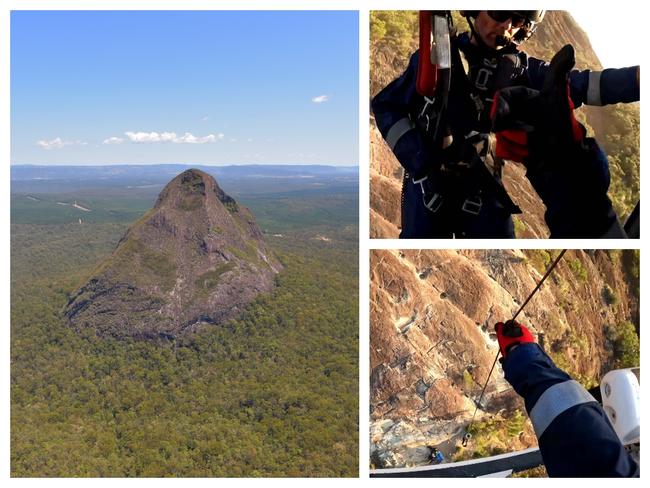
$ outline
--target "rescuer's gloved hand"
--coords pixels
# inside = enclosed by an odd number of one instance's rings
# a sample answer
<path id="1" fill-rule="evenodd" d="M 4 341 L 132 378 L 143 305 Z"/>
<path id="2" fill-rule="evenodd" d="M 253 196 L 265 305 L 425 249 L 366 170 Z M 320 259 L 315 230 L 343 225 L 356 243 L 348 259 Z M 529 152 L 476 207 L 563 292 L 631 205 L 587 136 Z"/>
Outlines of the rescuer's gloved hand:
<path id="1" fill-rule="evenodd" d="M 505 322 L 498 322 L 495 326 L 498 341 L 502 357 L 505 359 L 509 351 L 513 346 L 524 343 L 536 342 L 529 330 L 521 324 L 512 320 Z"/>
<path id="2" fill-rule="evenodd" d="M 575 63 L 575 54 L 572 45 L 566 45 L 552 58 L 541 92 L 522 86 L 504 88 L 496 93 L 491 111 L 493 129 L 497 137 L 496 153 L 498 157 L 525 163 L 527 167 L 552 164 L 558 153 L 570 151 L 579 146 L 585 135 L 585 129 L 575 120 L 573 103 L 570 97 L 568 80 L 569 74 Z"/>
<path id="3" fill-rule="evenodd" d="M 413 183 L 420 186 L 422 193 L 423 203 L 426 208 L 432 212 L 436 213 L 442 204 L 443 200 L 442 196 L 436 191 L 433 181 L 427 176 L 418 179 L 414 179 Z"/>
<path id="4" fill-rule="evenodd" d="M 541 92 L 523 86 L 506 88 L 496 94 L 491 113 L 494 131 L 497 137 L 496 155 L 503 158 L 523 162 L 527 169 L 526 176 L 546 206 L 545 219 L 553 238 L 620 238 L 625 237 L 607 193 L 610 182 L 610 176 L 607 158 L 592 138 L 585 138 L 585 130 L 576 120 L 573 114 L 573 104 L 569 96 L 568 75 L 575 62 L 575 55 L 572 47 L 568 44 L 556 54 L 551 62 Z"/>

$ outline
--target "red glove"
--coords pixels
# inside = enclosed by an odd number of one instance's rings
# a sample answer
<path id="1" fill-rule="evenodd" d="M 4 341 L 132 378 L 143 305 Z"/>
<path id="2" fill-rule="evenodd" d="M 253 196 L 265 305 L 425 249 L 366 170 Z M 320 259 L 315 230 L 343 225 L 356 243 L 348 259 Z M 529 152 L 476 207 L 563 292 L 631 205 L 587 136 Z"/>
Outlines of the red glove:
<path id="1" fill-rule="evenodd" d="M 497 140 L 496 153 L 500 158 L 526 163 L 525 159 L 534 153 L 538 158 L 544 154 L 546 159 L 564 148 L 581 142 L 585 135 L 585 130 L 575 119 L 573 102 L 570 96 L 568 76 L 575 63 L 575 55 L 572 46 L 567 45 L 556 54 L 551 62 L 540 92 L 524 86 L 507 87 L 496 92 L 490 114 Z"/>
<path id="2" fill-rule="evenodd" d="M 495 325 L 495 328 L 500 349 L 503 358 L 507 357 L 508 352 L 512 347 L 512 346 L 524 343 L 535 343 L 536 341 L 528 329 L 524 326 L 514 321 L 510 320 L 504 323 L 500 322 Z"/>
<path id="3" fill-rule="evenodd" d="M 528 139 L 527 134 L 524 130 L 511 129 L 496 132 L 496 156 L 500 158 L 518 162 L 522 162 L 529 156 Z"/>

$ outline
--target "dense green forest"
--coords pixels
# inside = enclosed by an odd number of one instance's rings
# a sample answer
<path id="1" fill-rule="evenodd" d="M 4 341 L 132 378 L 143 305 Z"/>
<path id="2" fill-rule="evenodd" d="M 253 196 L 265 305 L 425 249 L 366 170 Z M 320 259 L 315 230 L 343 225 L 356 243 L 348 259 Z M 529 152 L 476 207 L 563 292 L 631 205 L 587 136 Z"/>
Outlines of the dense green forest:
<path id="1" fill-rule="evenodd" d="M 261 199 L 254 204 L 266 209 L 262 221 L 281 236 L 266 236 L 286 268 L 277 276 L 278 288 L 271 294 L 259 297 L 240 318 L 195 335 L 164 343 L 99 338 L 89 332 L 79 334 L 68 327 L 61 313 L 69 295 L 101 260 L 110 253 L 130 223 L 132 202 L 124 202 L 126 211 L 115 214 L 105 212 L 101 222 L 77 224 L 76 218 L 51 224 L 31 223 L 29 213 L 13 214 L 11 242 L 11 475 L 20 476 L 358 476 L 358 253 L 357 202 L 354 195 L 335 198 L 330 206 L 326 199 L 301 197 L 312 202 L 302 215 L 286 194 L 274 213 Z M 295 214 L 289 220 L 282 214 L 289 209 Z M 306 223 L 297 230 L 296 219 Z"/>

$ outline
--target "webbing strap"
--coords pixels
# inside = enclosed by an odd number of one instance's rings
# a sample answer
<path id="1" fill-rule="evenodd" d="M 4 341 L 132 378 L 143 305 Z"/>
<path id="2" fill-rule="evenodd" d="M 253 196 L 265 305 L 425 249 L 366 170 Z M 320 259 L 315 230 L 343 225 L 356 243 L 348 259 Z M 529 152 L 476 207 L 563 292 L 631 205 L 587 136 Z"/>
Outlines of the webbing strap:
<path id="1" fill-rule="evenodd" d="M 598 71 L 593 71 L 589 73 L 588 86 L 586 104 L 593 106 L 602 106 L 601 94 L 600 85 L 600 81 L 602 72 Z"/>
<path id="2" fill-rule="evenodd" d="M 389 130 L 386 137 L 386 141 L 389 146 L 393 152 L 397 143 L 402 136 L 411 130 L 415 128 L 414 124 L 408 117 L 404 117 L 396 122 Z"/>
<path id="3" fill-rule="evenodd" d="M 595 398 L 586 391 L 584 387 L 574 380 L 569 380 L 564 382 L 555 384 L 546 390 L 539 398 L 529 414 L 531 420 L 538 440 L 547 428 L 557 416 L 572 407 L 581 404 L 592 402 L 596 402 Z"/>

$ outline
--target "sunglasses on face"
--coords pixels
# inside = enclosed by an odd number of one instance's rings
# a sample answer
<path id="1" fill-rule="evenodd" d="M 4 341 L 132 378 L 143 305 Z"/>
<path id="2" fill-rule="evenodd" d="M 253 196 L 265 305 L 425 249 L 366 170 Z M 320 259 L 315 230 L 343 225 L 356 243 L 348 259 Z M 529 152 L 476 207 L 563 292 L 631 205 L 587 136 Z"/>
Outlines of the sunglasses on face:
<path id="1" fill-rule="evenodd" d="M 494 11 L 487 11 L 488 16 L 495 21 L 501 23 L 510 20 L 513 28 L 520 28 L 524 26 L 527 20 L 522 16 L 511 11 L 503 10 L 496 10 Z"/>

